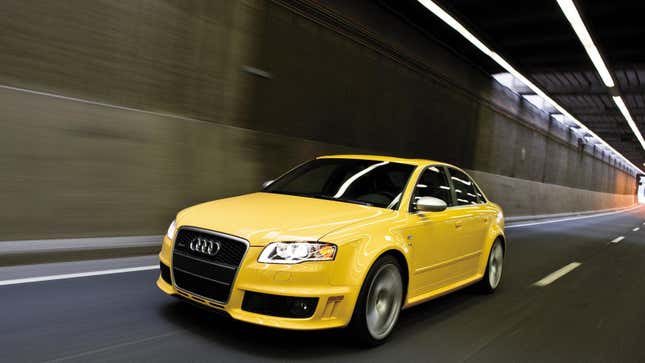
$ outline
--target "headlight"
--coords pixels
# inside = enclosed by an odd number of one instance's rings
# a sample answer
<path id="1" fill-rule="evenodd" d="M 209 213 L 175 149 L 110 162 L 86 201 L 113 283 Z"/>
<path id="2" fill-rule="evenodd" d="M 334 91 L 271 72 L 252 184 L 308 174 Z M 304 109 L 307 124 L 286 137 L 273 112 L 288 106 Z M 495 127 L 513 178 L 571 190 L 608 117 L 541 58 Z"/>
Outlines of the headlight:
<path id="1" fill-rule="evenodd" d="M 167 237 L 171 240 L 173 240 L 175 236 L 176 230 L 176 222 L 177 221 L 173 220 L 169 227 L 167 231 Z"/>
<path id="2" fill-rule="evenodd" d="M 334 259 L 337 251 L 337 246 L 333 244 L 320 242 L 275 242 L 266 246 L 257 261 L 261 263 L 286 264 L 294 264 L 307 261 L 328 261 Z"/>

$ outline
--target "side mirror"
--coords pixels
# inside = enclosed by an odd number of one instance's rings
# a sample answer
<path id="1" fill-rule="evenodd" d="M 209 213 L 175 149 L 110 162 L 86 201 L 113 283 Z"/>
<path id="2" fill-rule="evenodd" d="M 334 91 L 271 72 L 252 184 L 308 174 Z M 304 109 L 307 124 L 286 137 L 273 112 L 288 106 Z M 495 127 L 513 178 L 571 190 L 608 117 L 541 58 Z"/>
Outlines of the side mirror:
<path id="1" fill-rule="evenodd" d="M 262 183 L 262 189 L 265 189 L 266 188 L 274 182 L 274 180 L 269 180 Z"/>
<path id="2" fill-rule="evenodd" d="M 446 202 L 440 199 L 433 197 L 421 197 L 415 202 L 414 206 L 417 211 L 430 212 L 437 212 L 444 211 L 447 207 Z"/>

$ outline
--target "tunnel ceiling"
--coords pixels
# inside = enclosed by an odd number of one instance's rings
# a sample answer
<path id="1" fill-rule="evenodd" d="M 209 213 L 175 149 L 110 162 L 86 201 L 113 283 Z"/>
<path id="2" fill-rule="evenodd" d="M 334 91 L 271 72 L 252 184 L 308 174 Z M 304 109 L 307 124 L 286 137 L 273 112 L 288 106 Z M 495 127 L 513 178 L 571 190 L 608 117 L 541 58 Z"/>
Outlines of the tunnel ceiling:
<path id="1" fill-rule="evenodd" d="M 488 45 L 586 125 L 639 167 L 645 162 L 645 153 L 611 98 L 609 91 L 603 84 L 583 47 L 555 0 L 543 1 L 524 1 L 438 0 L 437 3 L 450 13 Z M 645 1 L 616 0 L 612 1 L 588 1 L 577 1 L 577 6 L 619 89 L 639 129 L 645 134 L 645 47 L 642 42 L 645 37 L 645 22 L 641 19 L 645 9 Z M 381 0 L 382 3 L 416 25 L 422 31 L 455 51 L 488 73 L 506 72 L 431 13 L 415 0 Z"/>

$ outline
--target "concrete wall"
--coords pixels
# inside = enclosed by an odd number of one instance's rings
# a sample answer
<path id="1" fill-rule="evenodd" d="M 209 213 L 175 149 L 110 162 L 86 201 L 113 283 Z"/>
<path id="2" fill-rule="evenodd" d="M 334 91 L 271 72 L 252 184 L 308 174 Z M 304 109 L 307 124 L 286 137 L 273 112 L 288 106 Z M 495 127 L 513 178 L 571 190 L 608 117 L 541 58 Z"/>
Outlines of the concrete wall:
<path id="1" fill-rule="evenodd" d="M 0 206 L 0 240 L 64 237 L 159 234 L 165 229 L 179 209 L 204 201 L 258 190 L 263 181 L 277 176 L 287 168 L 317 154 L 356 151 L 346 147 L 195 120 L 128 110 L 0 89 L 0 115 L 11 115 L 10 121 L 5 117 L 0 118 L 0 171 Z"/>
<path id="2" fill-rule="evenodd" d="M 479 171 L 469 170 L 470 175 L 474 178 L 491 200 L 503 206 L 504 212 L 507 217 L 524 217 L 577 212 L 596 211 L 626 207 L 634 205 L 634 196 L 630 194 L 623 194 L 607 193 L 532 181 L 524 179 L 514 178 Z"/>
<path id="3" fill-rule="evenodd" d="M 623 206 L 633 202 L 635 180 L 605 154 L 579 145 L 577 137 L 467 63 L 373 2 L 193 1 L 152 1 L 106 2 L 25 0 L 4 2 L 0 7 L 6 16 L 0 27 L 0 84 L 91 101 L 90 103 L 2 88 L 0 92 L 0 226 L 0 240 L 31 238 L 148 234 L 162 232 L 177 210 L 201 201 L 257 190 L 260 183 L 301 161 L 320 154 L 343 152 L 371 152 L 438 159 L 481 171 L 474 173 L 489 195 L 506 209 L 507 214 L 555 213 Z"/>

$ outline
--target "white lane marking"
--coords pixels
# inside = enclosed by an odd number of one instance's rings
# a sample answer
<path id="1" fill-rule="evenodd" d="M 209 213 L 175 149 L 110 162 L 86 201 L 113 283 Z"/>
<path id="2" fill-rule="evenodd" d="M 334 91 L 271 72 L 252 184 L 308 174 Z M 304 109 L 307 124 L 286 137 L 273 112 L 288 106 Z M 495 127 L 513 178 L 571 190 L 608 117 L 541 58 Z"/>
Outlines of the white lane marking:
<path id="1" fill-rule="evenodd" d="M 625 210 L 590 215 L 586 216 L 570 217 L 566 218 L 549 220 L 545 221 L 517 224 L 505 226 L 505 229 L 517 228 L 522 227 L 554 223 L 569 221 L 583 219 L 607 216 L 615 214 L 628 212 L 637 208 L 640 208 L 640 206 L 636 206 Z"/>
<path id="2" fill-rule="evenodd" d="M 639 231 L 639 229 L 641 228 L 637 227 L 632 230 L 634 231 Z"/>
<path id="3" fill-rule="evenodd" d="M 150 266 L 143 266 L 137 267 L 116 269 L 96 271 L 76 273 L 63 274 L 16 279 L 0 281 L 0 286 L 20 284 L 47 281 L 78 278 L 84 277 L 104 275 L 124 273 L 159 269 L 159 265 L 152 265 Z"/>
<path id="4" fill-rule="evenodd" d="M 573 262 L 552 273 L 540 280 L 534 283 L 534 286 L 544 287 L 552 283 L 563 276 L 577 268 L 582 264 L 578 262 Z"/>
<path id="5" fill-rule="evenodd" d="M 620 236 L 616 238 L 611 241 L 611 243 L 618 243 L 624 239 L 626 237 L 622 236 Z"/>

